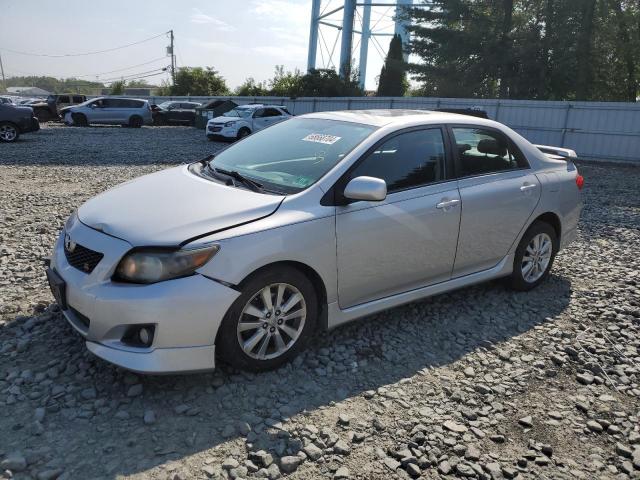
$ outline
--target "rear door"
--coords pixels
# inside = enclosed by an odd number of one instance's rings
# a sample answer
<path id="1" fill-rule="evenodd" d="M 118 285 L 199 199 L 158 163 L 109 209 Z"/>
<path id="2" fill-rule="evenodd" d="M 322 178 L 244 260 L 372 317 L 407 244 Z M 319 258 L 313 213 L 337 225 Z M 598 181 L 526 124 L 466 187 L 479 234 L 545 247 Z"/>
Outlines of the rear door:
<path id="1" fill-rule="evenodd" d="M 500 130 L 479 126 L 462 125 L 449 127 L 456 158 L 456 170 L 462 206 L 459 238 L 453 277 L 457 277 L 492 268 L 504 258 L 537 205 L 541 194 L 541 186 L 524 156 L 515 145 Z"/>
<path id="2" fill-rule="evenodd" d="M 260 109 L 256 112 L 254 120 L 254 129 L 258 130 L 262 129 L 286 119 L 282 112 L 275 108 L 267 107 L 268 108 Z"/>

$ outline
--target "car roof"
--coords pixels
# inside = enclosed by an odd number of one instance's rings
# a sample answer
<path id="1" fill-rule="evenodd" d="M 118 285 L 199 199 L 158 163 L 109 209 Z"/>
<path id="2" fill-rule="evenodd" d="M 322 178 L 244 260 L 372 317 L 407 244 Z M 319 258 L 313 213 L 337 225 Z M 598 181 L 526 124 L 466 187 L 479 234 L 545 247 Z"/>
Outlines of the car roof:
<path id="1" fill-rule="evenodd" d="M 379 127 L 388 125 L 409 126 L 420 124 L 439 124 L 443 123 L 470 124 L 490 126 L 497 126 L 497 122 L 477 117 L 461 114 L 426 110 L 404 109 L 373 109 L 369 110 L 357 110 L 337 111 L 319 112 L 302 115 L 301 117 L 335 120 L 366 124 Z"/>
<path id="2" fill-rule="evenodd" d="M 239 105 L 235 108 L 257 109 L 262 108 L 286 108 L 286 107 L 282 105 L 268 104 L 246 104 L 244 105 Z"/>

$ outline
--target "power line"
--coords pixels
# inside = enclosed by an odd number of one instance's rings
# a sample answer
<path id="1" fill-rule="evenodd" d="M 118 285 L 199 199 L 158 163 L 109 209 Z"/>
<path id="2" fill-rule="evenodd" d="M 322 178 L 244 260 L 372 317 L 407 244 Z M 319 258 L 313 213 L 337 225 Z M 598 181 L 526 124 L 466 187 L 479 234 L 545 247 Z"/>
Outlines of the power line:
<path id="1" fill-rule="evenodd" d="M 128 80 L 138 78 L 142 78 L 139 76 L 157 72 L 157 74 L 163 73 L 167 71 L 168 67 L 164 67 L 161 69 L 155 69 L 143 72 L 136 73 L 118 77 L 114 77 L 102 80 L 102 82 L 107 82 L 124 80 Z"/>
<path id="2" fill-rule="evenodd" d="M 45 54 L 41 54 L 29 52 L 25 52 L 8 49 L 0 49 L 1 50 L 12 53 L 21 55 L 43 57 L 56 58 L 85 56 L 97 54 L 105 53 L 122 49 L 141 44 L 168 34 L 168 31 L 159 34 L 139 41 L 124 45 L 108 49 L 96 51 L 72 54 L 61 54 L 57 55 Z"/>
<path id="3" fill-rule="evenodd" d="M 166 55 L 146 62 L 119 69 L 109 71 L 105 72 L 81 75 L 70 75 L 69 78 L 77 78 L 97 76 L 124 71 L 146 65 L 166 59 Z"/>

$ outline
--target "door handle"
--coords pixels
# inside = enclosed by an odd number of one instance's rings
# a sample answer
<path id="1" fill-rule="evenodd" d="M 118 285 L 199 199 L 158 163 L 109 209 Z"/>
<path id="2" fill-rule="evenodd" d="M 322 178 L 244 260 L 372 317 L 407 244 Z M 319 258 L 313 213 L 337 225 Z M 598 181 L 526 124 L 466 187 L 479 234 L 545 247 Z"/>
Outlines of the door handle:
<path id="1" fill-rule="evenodd" d="M 535 184 L 529 183 L 524 183 L 520 188 L 521 191 L 524 192 L 534 189 L 538 186 Z"/>
<path id="2" fill-rule="evenodd" d="M 460 203 L 460 199 L 455 199 L 449 200 L 443 199 L 442 201 L 437 204 L 436 203 L 436 208 L 441 209 L 446 209 L 454 206 Z"/>

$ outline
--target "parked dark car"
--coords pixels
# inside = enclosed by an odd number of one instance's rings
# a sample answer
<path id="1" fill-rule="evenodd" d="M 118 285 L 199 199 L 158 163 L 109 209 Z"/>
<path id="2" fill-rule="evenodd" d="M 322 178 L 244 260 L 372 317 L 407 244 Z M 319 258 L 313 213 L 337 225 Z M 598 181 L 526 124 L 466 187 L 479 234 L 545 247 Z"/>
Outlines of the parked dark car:
<path id="1" fill-rule="evenodd" d="M 42 122 L 61 119 L 61 112 L 64 108 L 85 102 L 87 99 L 85 95 L 75 94 L 53 94 L 48 96 L 46 100 L 39 103 L 36 103 L 31 105 L 37 118 Z"/>
<path id="2" fill-rule="evenodd" d="M 0 141 L 5 142 L 15 142 L 21 134 L 40 130 L 39 120 L 35 117 L 32 108 L 16 106 L 11 104 L 0 104 Z"/>
<path id="3" fill-rule="evenodd" d="M 157 105 L 152 105 L 151 109 L 152 109 L 153 120 L 155 125 L 160 125 L 181 124 L 194 126 L 195 122 L 196 108 L 201 106 L 201 104 L 196 102 L 189 102 L 167 101 Z"/>

